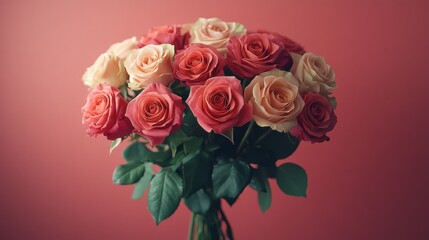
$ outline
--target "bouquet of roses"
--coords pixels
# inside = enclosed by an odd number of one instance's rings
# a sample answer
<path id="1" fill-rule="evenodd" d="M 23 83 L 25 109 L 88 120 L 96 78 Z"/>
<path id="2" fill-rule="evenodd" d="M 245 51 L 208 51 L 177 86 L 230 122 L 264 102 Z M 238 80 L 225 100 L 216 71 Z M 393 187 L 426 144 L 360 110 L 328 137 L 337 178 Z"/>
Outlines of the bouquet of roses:
<path id="1" fill-rule="evenodd" d="M 189 233 L 189 239 L 233 239 L 231 227 L 221 206 L 223 200 L 232 206 L 247 185 L 258 191 L 258 201 L 264 213 L 270 206 L 272 197 L 268 178 L 275 178 L 278 186 L 286 194 L 296 196 L 306 196 L 307 176 L 303 168 L 289 161 L 280 165 L 278 161 L 289 157 L 297 148 L 300 141 L 321 142 L 329 140 L 327 133 L 333 129 L 337 121 L 334 112 L 336 103 L 330 92 L 336 87 L 334 72 L 322 57 L 306 52 L 302 46 L 288 38 L 272 32 L 262 31 L 249 31 L 241 24 L 213 18 L 205 19 L 201 18 L 192 24 L 176 25 L 152 28 L 140 40 L 134 37 L 113 45 L 94 62 L 83 75 L 83 83 L 90 88 L 86 103 L 82 109 L 83 121 L 89 136 L 103 135 L 112 140 L 111 151 L 127 138 L 130 143 L 122 154 L 126 162 L 116 168 L 113 174 L 113 182 L 121 185 L 136 184 L 132 199 L 140 199 L 148 187 L 148 208 L 157 224 L 173 214 L 182 199 L 193 213 Z"/>

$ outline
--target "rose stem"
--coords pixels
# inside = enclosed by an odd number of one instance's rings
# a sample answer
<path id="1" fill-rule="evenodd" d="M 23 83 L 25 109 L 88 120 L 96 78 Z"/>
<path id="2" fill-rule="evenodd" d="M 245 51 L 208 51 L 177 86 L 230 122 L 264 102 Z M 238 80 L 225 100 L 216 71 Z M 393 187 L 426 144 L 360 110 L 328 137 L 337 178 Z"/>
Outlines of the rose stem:
<path id="1" fill-rule="evenodd" d="M 197 215 L 198 219 L 197 224 L 198 227 L 197 240 L 204 239 L 205 235 L 204 237 L 204 223 L 202 219 L 202 217 L 198 216 Z"/>
<path id="2" fill-rule="evenodd" d="M 221 214 L 221 216 L 226 225 L 226 232 L 229 239 L 229 240 L 233 240 L 233 234 L 231 226 L 226 216 L 221 207 L 219 207 L 219 210 Z"/>
<path id="3" fill-rule="evenodd" d="M 261 141 L 272 132 L 271 128 L 269 128 L 266 132 L 259 137 L 255 142 L 255 144 L 259 143 Z"/>
<path id="4" fill-rule="evenodd" d="M 244 145 L 245 140 L 247 139 L 254 125 L 254 121 L 252 120 L 249 125 L 245 133 L 245 134 L 242 139 L 237 150 L 237 154 L 239 154 L 241 151 Z"/>
<path id="5" fill-rule="evenodd" d="M 194 233 L 195 217 L 195 213 L 192 213 L 190 227 L 189 226 L 188 240 L 193 240 Z"/>

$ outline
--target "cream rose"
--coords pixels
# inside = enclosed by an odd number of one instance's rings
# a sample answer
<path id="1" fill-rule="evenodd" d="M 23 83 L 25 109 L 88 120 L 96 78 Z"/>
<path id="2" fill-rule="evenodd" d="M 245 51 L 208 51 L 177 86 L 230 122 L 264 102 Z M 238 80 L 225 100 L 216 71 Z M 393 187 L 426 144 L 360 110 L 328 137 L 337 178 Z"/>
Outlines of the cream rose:
<path id="1" fill-rule="evenodd" d="M 112 53 L 112 55 L 117 57 L 123 60 L 125 60 L 130 52 L 134 49 L 137 49 L 138 41 L 136 37 L 132 37 L 121 42 L 115 43 L 106 51 Z"/>
<path id="2" fill-rule="evenodd" d="M 133 90 L 139 90 L 148 86 L 152 83 L 160 83 L 166 86 L 168 86 L 174 79 L 172 72 L 172 65 L 174 53 L 174 46 L 170 44 L 165 44 L 157 45 L 149 44 L 140 49 L 132 50 L 125 61 L 125 68 L 130 76 L 128 86 Z"/>
<path id="3" fill-rule="evenodd" d="M 199 18 L 191 27 L 189 31 L 191 37 L 189 41 L 191 43 L 200 43 L 211 46 L 215 48 L 222 54 L 226 54 L 226 47 L 228 43 L 231 36 L 246 34 L 246 28 L 242 24 L 233 22 L 225 22 L 217 18 L 209 18 L 207 19 L 203 18 Z"/>
<path id="4" fill-rule="evenodd" d="M 299 60 L 294 71 L 294 76 L 298 79 L 299 83 L 299 92 L 315 92 L 320 93 L 325 95 L 329 95 L 330 91 L 336 87 L 335 76 L 332 68 L 326 63 L 324 58 L 320 56 L 315 55 L 312 53 L 305 53 Z"/>
<path id="5" fill-rule="evenodd" d="M 123 65 L 123 61 L 110 53 L 102 53 L 97 59 L 93 65 L 89 67 L 83 75 L 82 78 L 84 85 L 94 88 L 101 84 L 105 83 L 111 86 L 118 88 L 126 84 L 128 76 L 125 69 Z"/>
<path id="6" fill-rule="evenodd" d="M 251 103 L 253 107 L 253 118 L 258 125 L 262 127 L 270 127 L 274 130 L 281 132 L 287 132 L 296 126 L 297 122 L 296 118 L 302 110 L 304 106 L 304 102 L 298 91 L 298 82 L 290 72 L 283 71 L 277 69 L 257 75 L 246 88 L 244 94 L 245 101 Z"/>

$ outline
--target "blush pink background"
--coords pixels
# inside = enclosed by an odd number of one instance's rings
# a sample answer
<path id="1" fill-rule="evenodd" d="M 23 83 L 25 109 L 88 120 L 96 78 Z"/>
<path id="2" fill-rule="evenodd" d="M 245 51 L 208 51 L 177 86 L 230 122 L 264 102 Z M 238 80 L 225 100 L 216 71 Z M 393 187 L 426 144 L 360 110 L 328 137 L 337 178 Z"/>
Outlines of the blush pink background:
<path id="1" fill-rule="evenodd" d="M 86 89 L 81 83 L 82 72 L 111 44 L 134 35 L 142 35 L 150 27 L 164 24 L 193 22 L 200 16 L 217 16 L 225 20 L 242 22 L 250 29 L 266 29 L 285 34 L 303 44 L 308 50 L 324 56 L 336 71 L 338 88 L 335 93 L 339 103 L 337 113 L 339 121 L 329 143 L 317 145 L 303 144 L 291 160 L 305 167 L 309 176 L 309 190 L 307 199 L 284 196 L 273 181 L 273 206 L 265 215 L 259 211 L 255 191 L 247 189 L 233 208 L 225 207 L 238 239 L 429 239 L 429 170 L 428 114 L 429 66 L 429 3 L 423 0 L 349 1 L 336 0 L 306 1 L 267 0 L 263 1 L 236 0 L 200 1 L 104 1 L 71 0 L 57 1 L 42 0 L 24 1 L 0 1 L 1 112 L 0 125 L 0 239 L 185 239 L 190 213 L 182 204 L 175 215 L 156 227 L 147 209 L 146 200 L 131 201 L 132 187 L 115 186 L 110 180 L 114 167 L 122 162 L 120 150 L 108 155 L 109 142 L 102 138 L 87 138 L 80 123 L 80 108 L 85 103 Z"/>

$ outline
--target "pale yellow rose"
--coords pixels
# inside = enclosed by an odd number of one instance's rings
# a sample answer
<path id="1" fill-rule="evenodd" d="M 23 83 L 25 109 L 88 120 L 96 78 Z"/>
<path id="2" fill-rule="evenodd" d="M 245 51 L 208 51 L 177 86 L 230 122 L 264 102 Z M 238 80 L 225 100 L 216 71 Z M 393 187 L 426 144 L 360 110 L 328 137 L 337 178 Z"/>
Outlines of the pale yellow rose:
<path id="1" fill-rule="evenodd" d="M 137 49 L 138 43 L 138 41 L 136 37 L 132 37 L 121 42 L 116 43 L 112 45 L 111 46 L 107 51 L 108 52 L 113 53 L 111 54 L 123 60 L 125 60 L 130 52 L 134 49 Z"/>
<path id="2" fill-rule="evenodd" d="M 296 118 L 302 110 L 304 106 L 304 102 L 298 91 L 298 82 L 290 72 L 283 71 L 275 69 L 256 76 L 246 88 L 245 87 L 244 96 L 245 102 L 250 102 L 253 107 L 253 118 L 257 124 L 262 127 L 269 127 L 280 132 L 287 132 L 296 126 L 297 122 Z"/>
<path id="3" fill-rule="evenodd" d="M 297 62 L 296 67 L 294 67 L 294 75 L 298 80 L 300 85 L 299 88 L 300 92 L 315 92 L 320 93 L 324 95 L 329 95 L 331 91 L 336 87 L 335 74 L 332 68 L 326 63 L 324 58 L 320 56 L 315 55 L 312 53 L 305 53 Z M 296 61 L 294 58 L 294 66 Z"/>
<path id="4" fill-rule="evenodd" d="M 93 65 L 89 67 L 83 75 L 82 79 L 85 85 L 92 88 L 96 87 L 100 84 L 105 83 L 111 86 L 118 88 L 126 84 L 128 76 L 125 69 L 123 65 L 123 61 L 109 53 L 102 53 L 97 59 Z"/>
<path id="5" fill-rule="evenodd" d="M 160 83 L 166 86 L 168 86 L 174 79 L 172 72 L 172 62 L 174 54 L 174 46 L 170 44 L 165 44 L 157 45 L 149 44 L 140 49 L 132 50 L 125 61 L 125 67 L 130 77 L 128 87 L 133 90 L 139 90 L 148 86 L 152 83 Z"/>
<path id="6" fill-rule="evenodd" d="M 226 54 L 226 47 L 228 43 L 231 36 L 238 35 L 242 35 L 246 33 L 246 28 L 242 24 L 234 22 L 225 22 L 217 18 L 199 18 L 191 27 L 189 31 L 191 37 L 190 38 L 189 43 L 199 43 L 212 46 L 218 50 L 222 54 Z"/>

